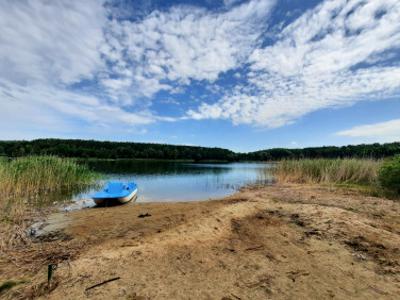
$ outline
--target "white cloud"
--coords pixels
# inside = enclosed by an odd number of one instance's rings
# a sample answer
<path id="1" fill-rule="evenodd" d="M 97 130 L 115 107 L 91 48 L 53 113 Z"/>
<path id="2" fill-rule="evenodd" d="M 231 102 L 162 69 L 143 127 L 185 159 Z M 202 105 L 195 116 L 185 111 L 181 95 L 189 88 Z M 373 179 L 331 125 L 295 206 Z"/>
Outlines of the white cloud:
<path id="1" fill-rule="evenodd" d="M 128 21 L 121 22 L 116 20 L 111 21 L 106 32 L 108 45 L 103 48 L 103 53 L 113 65 L 113 70 L 107 75 L 113 77 L 112 81 L 106 76 L 102 82 L 117 99 L 123 97 L 123 93 L 135 94 L 150 97 L 160 90 L 171 91 L 175 85 L 188 85 L 193 80 L 199 81 L 204 80 L 212 82 L 216 80 L 220 74 L 236 67 L 245 62 L 253 49 L 259 43 L 259 39 L 266 22 L 265 18 L 269 15 L 274 2 L 270 0 L 254 0 L 225 12 L 212 12 L 196 7 L 179 6 L 163 12 L 154 11 L 140 22 Z M 119 87 L 128 80 L 130 84 L 125 91 Z"/>
<path id="2" fill-rule="evenodd" d="M 67 131 L 78 133 L 84 128 L 94 127 L 100 128 L 113 127 L 117 130 L 131 126 L 150 123 L 158 119 L 145 110 L 133 113 L 117 105 L 111 103 L 98 91 L 93 95 L 70 88 L 74 84 L 80 83 L 84 80 L 92 80 L 108 70 L 102 57 L 100 49 L 106 46 L 103 31 L 107 23 L 107 12 L 101 1 L 93 0 L 83 1 L 37 1 L 0 1 L 0 28 L 0 127 L 5 128 L 19 128 L 19 132 L 34 130 L 53 133 Z M 107 84 L 113 87 L 122 89 L 131 83 L 110 80 Z M 8 137 L 10 132 L 2 131 L 0 138 Z M 15 130 L 16 136 L 20 136 Z"/>
<path id="3" fill-rule="evenodd" d="M 148 124 L 154 121 L 154 117 L 150 114 L 142 113 L 140 114 L 127 112 L 117 106 L 104 103 L 94 96 L 89 96 L 45 86 L 37 84 L 24 87 L 13 84 L 0 81 L 0 96 L 2 100 L 2 108 L 0 111 L 0 123 L 2 127 L 7 126 L 16 126 L 20 127 L 21 124 L 27 127 L 34 127 L 46 130 L 52 129 L 57 130 L 68 130 L 72 120 L 80 125 L 74 129 L 94 127 L 113 127 L 117 129 L 123 124 L 127 125 Z"/>
<path id="4" fill-rule="evenodd" d="M 78 82 L 82 79 L 92 77 L 94 71 L 102 68 L 102 62 L 97 47 L 103 40 L 102 27 L 106 19 L 105 13 L 101 2 L 92 0 L 85 1 L 85 6 L 79 1 L 6 1 L 0 1 L 0 78 L 23 84 L 27 84 L 31 82 L 51 82 L 59 84 L 67 84 Z"/>
<path id="5" fill-rule="evenodd" d="M 265 18 L 271 11 L 274 0 L 254 0 L 221 12 L 215 12 L 191 6 L 176 6 L 166 11 L 154 11 L 147 16 L 143 15 L 140 20 L 121 19 L 116 9 L 109 10 L 102 1 L 93 0 L 83 1 L 53 1 L 37 0 L 15 1 L 8 0 L 0 2 L 0 92 L 1 98 L 0 125 L 10 127 L 21 128 L 21 124 L 43 131 L 55 126 L 54 131 L 80 131 L 76 124 L 101 128 L 113 127 L 116 131 L 157 121 L 174 121 L 171 117 L 155 116 L 149 109 L 154 95 L 163 89 L 171 94 L 178 93 L 193 81 L 214 81 L 223 73 L 242 64 L 258 43 L 265 24 Z"/>
<path id="6" fill-rule="evenodd" d="M 329 107 L 349 105 L 357 101 L 380 99 L 390 95 L 399 94 L 400 86 L 400 66 L 398 62 L 385 65 L 361 66 L 372 62 L 371 58 L 375 59 L 375 63 L 381 63 L 384 58 L 393 59 L 384 53 L 400 48 L 400 2 L 396 0 L 368 1 L 355 0 L 349 1 L 326 1 L 312 10 L 308 11 L 282 31 L 274 44 L 254 50 L 250 58 L 250 71 L 247 75 L 248 83 L 225 93 L 224 97 L 214 104 L 201 104 L 197 110 L 188 110 L 188 116 L 197 119 L 215 118 L 229 119 L 236 123 L 254 124 L 270 127 L 277 127 L 292 123 L 298 118 L 310 112 Z"/>
<path id="7" fill-rule="evenodd" d="M 379 123 L 357 126 L 350 129 L 337 132 L 336 135 L 341 136 L 355 138 L 369 138 L 383 142 L 400 141 L 400 119 L 396 119 L 388 121 Z"/>

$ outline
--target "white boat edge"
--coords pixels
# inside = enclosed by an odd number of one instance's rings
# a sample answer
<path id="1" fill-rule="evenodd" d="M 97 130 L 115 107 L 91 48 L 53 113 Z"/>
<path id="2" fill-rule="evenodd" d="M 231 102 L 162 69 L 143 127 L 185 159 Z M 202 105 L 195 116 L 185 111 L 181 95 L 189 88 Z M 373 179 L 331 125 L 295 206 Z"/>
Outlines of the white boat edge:
<path id="1" fill-rule="evenodd" d="M 107 201 L 116 201 L 122 204 L 126 203 L 130 201 L 135 197 L 137 196 L 137 193 L 138 189 L 136 188 L 132 193 L 127 196 L 118 198 L 101 198 L 93 199 L 94 201 L 97 205 L 100 205 L 106 202 Z"/>

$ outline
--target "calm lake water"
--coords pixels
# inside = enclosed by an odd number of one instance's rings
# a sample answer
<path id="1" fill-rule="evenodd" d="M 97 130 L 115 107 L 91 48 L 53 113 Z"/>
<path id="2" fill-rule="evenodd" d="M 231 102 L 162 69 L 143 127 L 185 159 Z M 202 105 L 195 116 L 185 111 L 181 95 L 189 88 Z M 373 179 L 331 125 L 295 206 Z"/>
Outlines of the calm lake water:
<path id="1" fill-rule="evenodd" d="M 231 194 L 247 184 L 268 184 L 272 183 L 272 177 L 268 171 L 271 167 L 271 164 L 261 163 L 192 163 L 159 161 L 118 160 L 114 161 L 89 161 L 85 162 L 92 169 L 105 175 L 99 183 L 101 187 L 107 180 L 135 181 L 138 186 L 138 195 L 137 202 L 157 202 L 180 201 L 191 201 L 220 198 Z M 73 196 L 75 203 L 70 209 L 77 208 L 73 206 L 83 207 L 94 205 L 93 201 L 89 200 L 95 188 Z"/>

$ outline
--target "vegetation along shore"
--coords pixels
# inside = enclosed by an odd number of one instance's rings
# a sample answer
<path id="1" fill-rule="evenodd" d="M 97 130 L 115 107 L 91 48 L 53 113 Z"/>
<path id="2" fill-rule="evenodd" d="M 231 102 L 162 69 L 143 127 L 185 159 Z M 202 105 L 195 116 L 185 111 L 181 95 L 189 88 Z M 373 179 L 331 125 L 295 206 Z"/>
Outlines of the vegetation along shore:
<path id="1" fill-rule="evenodd" d="M 0 141 L 0 156 L 13 157 L 19 157 L 29 155 L 55 155 L 63 157 L 90 158 L 108 158 L 115 159 L 119 158 L 140 159 L 185 159 L 201 161 L 204 160 L 214 160 L 237 161 L 249 160 L 258 161 L 273 161 L 285 159 L 324 158 L 347 158 L 351 157 L 360 158 L 380 158 L 393 156 L 400 153 L 400 142 L 381 144 L 371 144 L 351 145 L 339 147 L 331 146 L 303 148 L 304 149 L 293 149 L 277 148 L 246 153 L 237 153 L 227 149 L 193 146 L 146 143 L 120 142 L 68 139 L 39 139 L 30 141 Z"/>
<path id="2" fill-rule="evenodd" d="M 64 194 L 67 198 L 80 189 L 93 185 L 101 176 L 76 159 L 51 156 L 27 156 L 0 159 L 1 217 L 0 270 L 0 296 L 6 299 L 28 299 L 44 297 L 51 299 L 77 299 L 85 297 L 96 299 L 184 299 L 191 292 L 196 299 L 251 299 L 328 298 L 333 295 L 341 298 L 394 299 L 400 290 L 400 253 L 397 248 L 400 243 L 399 217 L 400 211 L 400 156 L 372 158 L 281 159 L 272 170 L 276 183 L 271 186 L 248 186 L 233 195 L 220 200 L 185 203 L 141 203 L 119 207 L 100 208 L 53 214 L 55 207 L 42 201 L 51 201 L 51 194 Z M 39 237 L 31 233 L 27 228 L 38 219 L 54 226 Z M 51 285 L 46 280 L 48 265 L 57 267 Z M 116 279 L 98 288 L 86 289 L 110 279 Z"/>
<path id="3" fill-rule="evenodd" d="M 1 246 L 5 247 L 12 245 L 20 239 L 26 240 L 24 237 L 24 231 L 27 227 L 38 214 L 47 212 L 54 199 L 59 199 L 61 194 L 67 199 L 71 197 L 74 192 L 94 184 L 100 175 L 91 171 L 84 165 L 78 164 L 75 160 L 50 156 L 31 156 L 12 159 L 0 159 L 0 221 Z"/>
<path id="4" fill-rule="evenodd" d="M 283 182 L 315 184 L 331 184 L 346 187 L 356 187 L 372 194 L 389 196 L 390 197 L 398 197 L 400 194 L 400 156 L 396 156 L 391 158 L 377 160 L 371 159 L 312 159 L 290 160 L 283 160 L 279 162 L 273 170 L 274 176 L 279 182 Z"/>

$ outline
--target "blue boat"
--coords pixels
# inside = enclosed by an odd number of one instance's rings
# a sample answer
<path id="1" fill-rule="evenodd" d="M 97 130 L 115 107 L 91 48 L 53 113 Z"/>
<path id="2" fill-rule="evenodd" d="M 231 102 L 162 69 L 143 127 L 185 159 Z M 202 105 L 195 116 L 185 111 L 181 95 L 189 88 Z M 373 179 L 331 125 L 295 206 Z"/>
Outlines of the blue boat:
<path id="1" fill-rule="evenodd" d="M 105 204 L 107 202 L 114 202 L 125 203 L 130 201 L 137 196 L 137 190 L 138 192 L 137 185 L 133 182 L 125 183 L 121 182 L 111 181 L 108 182 L 103 190 L 96 193 L 92 196 L 92 200 L 93 199 L 97 205 Z"/>

